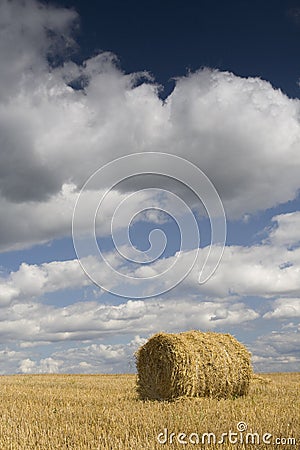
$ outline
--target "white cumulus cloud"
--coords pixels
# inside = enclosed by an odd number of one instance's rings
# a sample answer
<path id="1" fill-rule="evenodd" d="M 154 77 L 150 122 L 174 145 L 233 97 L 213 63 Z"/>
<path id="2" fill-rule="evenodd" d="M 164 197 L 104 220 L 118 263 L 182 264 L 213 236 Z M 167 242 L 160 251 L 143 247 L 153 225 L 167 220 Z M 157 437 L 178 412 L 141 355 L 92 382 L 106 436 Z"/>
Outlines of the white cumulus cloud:
<path id="1" fill-rule="evenodd" d="M 116 157 L 140 151 L 163 151 L 186 157 L 201 168 L 216 186 L 229 217 L 238 218 L 295 198 L 299 189 L 300 100 L 289 98 L 266 81 L 256 78 L 242 78 L 230 73 L 207 68 L 177 80 L 175 89 L 164 102 L 159 98 L 158 89 L 149 79 L 137 84 L 140 74 L 124 74 L 115 63 L 115 57 L 109 53 L 98 54 L 79 65 L 66 56 L 65 50 L 72 48 L 72 29 L 78 17 L 74 11 L 44 5 L 35 0 L 13 1 L 4 0 L 0 5 L 1 29 L 0 61 L 2 69 L 0 77 L 0 205 L 5 209 L 7 218 L 0 224 L 0 244 L 2 249 L 19 248 L 69 234 L 70 210 L 73 204 L 72 193 L 66 191 L 66 186 L 73 186 L 76 192 L 93 172 Z M 144 179 L 137 178 L 123 187 L 125 191 L 143 186 Z M 66 61 L 60 65 L 52 66 L 55 54 L 59 55 L 58 61 Z M 182 188 L 169 180 L 167 185 L 180 192 Z M 82 89 L 73 89 L 75 79 Z"/>
<path id="2" fill-rule="evenodd" d="M 279 298 L 274 303 L 273 310 L 268 312 L 264 316 L 264 318 L 269 319 L 275 318 L 278 319 L 283 319 L 300 318 L 300 298 Z"/>

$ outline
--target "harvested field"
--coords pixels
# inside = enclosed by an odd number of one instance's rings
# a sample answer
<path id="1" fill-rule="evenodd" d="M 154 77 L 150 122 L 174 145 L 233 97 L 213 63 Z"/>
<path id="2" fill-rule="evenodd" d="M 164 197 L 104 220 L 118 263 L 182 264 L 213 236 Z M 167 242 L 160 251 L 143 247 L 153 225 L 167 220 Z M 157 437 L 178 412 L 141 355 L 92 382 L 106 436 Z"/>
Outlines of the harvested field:
<path id="1" fill-rule="evenodd" d="M 215 433 L 217 437 L 230 430 L 236 431 L 238 422 L 246 422 L 249 431 L 257 432 L 261 436 L 267 432 L 272 434 L 272 441 L 276 438 L 295 438 L 300 444 L 300 373 L 260 375 L 270 381 L 263 384 L 259 379 L 251 382 L 248 396 L 234 399 L 224 399 L 200 398 L 180 399 L 174 402 L 143 401 L 138 400 L 135 388 L 136 375 L 17 375 L 0 377 L 1 403 L 0 426 L 0 450 L 89 450 L 93 449 L 106 450 L 157 450 L 162 448 L 175 449 L 251 449 L 280 448 L 296 450 L 299 446 L 291 444 L 279 445 L 240 445 L 227 443 L 198 445 L 173 443 L 164 445 L 158 443 L 157 436 L 167 428 L 170 433 Z"/>

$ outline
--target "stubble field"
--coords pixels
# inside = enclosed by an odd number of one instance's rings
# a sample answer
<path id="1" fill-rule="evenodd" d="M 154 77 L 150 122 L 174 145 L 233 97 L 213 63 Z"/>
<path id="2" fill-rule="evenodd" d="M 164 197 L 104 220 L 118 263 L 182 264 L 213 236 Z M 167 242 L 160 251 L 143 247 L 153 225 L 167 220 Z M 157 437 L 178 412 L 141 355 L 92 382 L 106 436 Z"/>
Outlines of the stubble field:
<path id="1" fill-rule="evenodd" d="M 262 377 L 270 382 L 259 380 L 252 382 L 250 393 L 247 397 L 227 400 L 203 399 L 181 399 L 174 402 L 145 402 L 138 400 L 135 391 L 135 375 L 17 375 L 0 377 L 1 402 L 0 419 L 0 450 L 62 450 L 66 449 L 83 450 L 93 449 L 106 450 L 124 450 L 189 449 L 300 449 L 300 373 L 293 374 L 267 374 Z"/>

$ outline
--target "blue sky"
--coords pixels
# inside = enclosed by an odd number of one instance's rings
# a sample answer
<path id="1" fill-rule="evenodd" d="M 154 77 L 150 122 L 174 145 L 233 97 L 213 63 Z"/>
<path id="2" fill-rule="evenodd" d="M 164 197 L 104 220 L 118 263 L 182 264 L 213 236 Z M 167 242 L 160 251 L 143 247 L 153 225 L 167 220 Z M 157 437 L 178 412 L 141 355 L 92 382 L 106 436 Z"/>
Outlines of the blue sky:
<path id="1" fill-rule="evenodd" d="M 4 0 L 0 6 L 0 302 L 1 373 L 35 373 L 52 372 L 109 373 L 134 371 L 133 353 L 149 336 L 158 331 L 176 332 L 197 329 L 232 333 L 252 351 L 255 370 L 263 372 L 299 370 L 300 264 L 300 138 L 299 63 L 300 5 L 297 1 L 273 1 L 271 6 L 256 1 L 208 2 L 204 1 L 170 2 L 111 2 L 71 0 L 51 2 Z M 164 178 L 162 171 L 174 172 L 176 164 L 159 157 L 155 174 L 137 176 L 119 183 L 96 214 L 97 243 L 114 268 L 127 276 L 151 276 L 146 288 L 137 283 L 121 286 L 123 295 L 114 295 L 117 284 L 114 274 L 106 264 L 87 253 L 83 265 L 99 278 L 102 289 L 90 280 L 79 264 L 72 240 L 72 214 L 81 188 L 94 172 L 116 159 L 140 152 L 168 153 L 191 162 L 204 172 L 218 192 L 226 214 L 227 238 L 223 257 L 216 271 L 206 283 L 199 285 L 198 275 L 211 239 L 210 222 L 198 198 L 177 179 Z M 151 237 L 155 248 L 162 244 L 162 234 L 150 234 L 155 228 L 164 231 L 168 245 L 156 261 L 147 264 L 131 263 L 118 255 L 113 243 L 110 224 L 117 210 L 116 236 L 126 236 L 127 229 L 134 247 L 123 245 L 122 250 L 130 259 L 136 250 L 147 251 Z M 156 209 L 171 210 L 182 225 L 191 223 L 187 211 L 176 203 L 173 195 L 165 198 L 141 189 L 169 190 L 179 196 L 192 211 L 201 236 L 200 244 L 196 246 L 191 229 L 187 230 L 187 248 L 180 252 L 180 228 L 171 216 Z M 96 205 L 108 186 L 109 177 L 103 177 L 82 194 L 82 208 L 78 214 L 78 233 L 85 237 L 89 233 L 88 208 Z M 124 159 L 115 176 L 124 176 L 138 164 Z M 177 283 L 200 247 L 195 265 L 181 283 Z M 199 182 L 182 161 L 182 174 L 193 184 Z M 169 268 L 162 286 L 176 286 L 163 294 L 157 276 Z M 217 264 L 216 255 L 209 260 L 208 270 Z M 147 297 L 147 291 L 159 295 Z M 127 222 L 136 213 L 135 221 Z"/>

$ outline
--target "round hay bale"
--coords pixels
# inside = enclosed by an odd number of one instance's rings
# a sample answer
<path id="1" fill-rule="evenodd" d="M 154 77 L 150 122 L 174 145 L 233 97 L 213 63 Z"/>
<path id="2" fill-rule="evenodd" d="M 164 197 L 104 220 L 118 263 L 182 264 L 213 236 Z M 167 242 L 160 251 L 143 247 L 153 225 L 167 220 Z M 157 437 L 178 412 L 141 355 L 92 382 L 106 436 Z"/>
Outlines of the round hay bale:
<path id="1" fill-rule="evenodd" d="M 171 400 L 183 396 L 198 397 L 230 398 L 247 395 L 252 375 L 251 356 L 247 349 L 231 335 L 211 332 L 189 331 L 176 334 L 158 333 L 153 336 L 142 346 L 138 350 L 135 355 L 138 374 L 137 379 L 137 390 L 141 399 L 164 400 Z"/>

